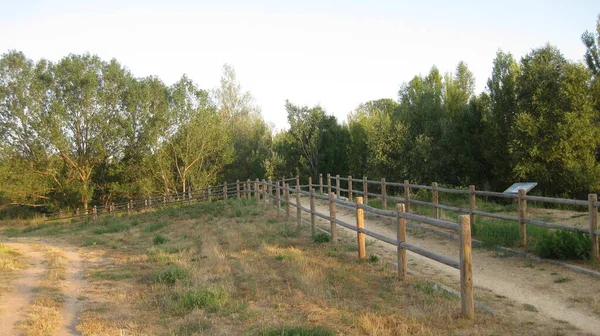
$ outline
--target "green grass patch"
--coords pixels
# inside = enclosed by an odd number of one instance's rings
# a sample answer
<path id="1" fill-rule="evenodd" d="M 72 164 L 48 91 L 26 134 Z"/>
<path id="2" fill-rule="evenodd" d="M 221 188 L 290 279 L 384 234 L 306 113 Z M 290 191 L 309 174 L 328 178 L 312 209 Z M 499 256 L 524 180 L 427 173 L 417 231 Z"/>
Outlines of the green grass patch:
<path id="1" fill-rule="evenodd" d="M 153 244 L 156 245 L 161 245 L 167 242 L 168 242 L 168 238 L 159 234 L 157 235 L 155 235 L 153 239 Z"/>
<path id="2" fill-rule="evenodd" d="M 106 241 L 102 239 L 95 237 L 93 238 L 88 238 L 83 240 L 82 245 L 84 247 L 94 246 L 101 245 L 105 245 L 106 243 Z"/>
<path id="3" fill-rule="evenodd" d="M 114 272 L 98 271 L 93 273 L 90 275 L 94 278 L 106 280 L 118 281 L 131 278 L 134 276 L 131 273 L 127 272 Z"/>
<path id="4" fill-rule="evenodd" d="M 171 265 L 163 269 L 157 270 L 151 273 L 150 277 L 151 283 L 166 284 L 174 284 L 178 281 L 185 280 L 183 279 L 188 279 L 190 275 L 189 270 L 181 266 L 177 265 Z"/>
<path id="5" fill-rule="evenodd" d="M 178 298 L 179 304 L 187 311 L 197 308 L 205 309 L 209 311 L 216 311 L 224 307 L 230 298 L 229 294 L 222 288 L 208 288 L 204 289 L 195 289 L 185 293 Z"/>
<path id="6" fill-rule="evenodd" d="M 122 222 L 114 222 L 104 226 L 99 226 L 92 229 L 92 233 L 96 234 L 100 234 L 115 233 L 125 231 L 129 229 L 131 227 L 127 224 Z"/>
<path id="7" fill-rule="evenodd" d="M 328 234 L 324 232 L 319 232 L 313 236 L 313 241 L 316 243 L 326 243 L 331 241 L 331 236 Z"/>
<path id="8" fill-rule="evenodd" d="M 252 334 L 258 336 L 334 336 L 335 332 L 334 331 L 324 327 L 285 327 L 281 328 L 277 328 L 269 329 Z"/>
<path id="9" fill-rule="evenodd" d="M 159 221 L 154 223 L 153 223 L 145 227 L 143 231 L 146 232 L 153 232 L 157 231 L 166 226 L 170 225 L 172 223 L 169 221 Z"/>

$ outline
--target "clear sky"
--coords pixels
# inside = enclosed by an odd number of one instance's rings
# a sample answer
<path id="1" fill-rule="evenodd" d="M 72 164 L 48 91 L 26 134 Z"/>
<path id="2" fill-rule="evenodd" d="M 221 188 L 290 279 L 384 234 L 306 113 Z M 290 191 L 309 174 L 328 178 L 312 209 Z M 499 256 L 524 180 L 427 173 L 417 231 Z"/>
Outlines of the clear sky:
<path id="1" fill-rule="evenodd" d="M 443 72 L 453 71 L 460 60 L 465 61 L 476 77 L 477 92 L 483 91 L 498 49 L 511 52 L 518 58 L 548 42 L 558 47 L 568 59 L 581 61 L 585 50 L 579 38 L 585 30 L 594 30 L 600 7 L 600 1 L 480 1 L 253 1 L 58 1 L 0 0 L 0 54 L 12 49 L 23 51 L 31 59 L 45 58 L 55 61 L 68 54 L 90 52 L 108 60 L 114 57 L 139 77 L 156 74 L 169 86 L 186 72 L 201 88 L 212 89 L 218 87 L 223 63 L 233 65 L 244 89 L 252 92 L 265 118 L 280 130 L 287 125 L 284 103 L 288 98 L 292 103 L 311 106 L 319 104 L 341 121 L 362 102 L 382 98 L 396 98 L 400 85 L 418 74 L 426 74 L 434 64 Z"/>

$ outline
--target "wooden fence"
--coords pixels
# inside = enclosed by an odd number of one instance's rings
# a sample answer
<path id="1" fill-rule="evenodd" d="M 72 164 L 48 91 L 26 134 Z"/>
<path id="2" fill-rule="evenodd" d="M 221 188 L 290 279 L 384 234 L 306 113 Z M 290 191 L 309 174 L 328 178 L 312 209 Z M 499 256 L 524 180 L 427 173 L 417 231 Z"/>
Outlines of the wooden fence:
<path id="1" fill-rule="evenodd" d="M 311 233 L 316 234 L 316 216 L 330 222 L 330 232 L 333 244 L 337 244 L 337 225 L 344 227 L 357 233 L 358 257 L 363 262 L 366 258 L 366 248 L 365 235 L 397 247 L 397 276 L 399 280 L 404 280 L 407 272 L 407 261 L 406 254 L 407 250 L 449 266 L 460 270 L 460 283 L 461 311 L 463 316 L 467 318 L 473 318 L 474 312 L 473 280 L 471 256 L 471 228 L 469 216 L 463 215 L 459 216 L 458 223 L 407 213 L 405 204 L 397 204 L 394 211 L 379 209 L 366 205 L 363 201 L 363 197 L 356 197 L 355 203 L 343 200 L 331 191 L 331 183 L 327 184 L 328 196 L 317 193 L 315 187 L 319 188 L 319 193 L 324 186 L 323 184 L 313 185 L 310 179 L 308 185 L 301 185 L 298 178 L 292 179 L 283 179 L 274 183 L 262 181 L 260 185 L 255 186 L 259 194 L 256 199 L 261 201 L 261 195 L 266 206 L 271 204 L 278 209 L 277 214 L 280 215 L 280 210 L 282 203 L 285 207 L 286 219 L 291 220 L 291 207 L 296 207 L 296 222 L 299 227 L 302 221 L 302 211 L 310 214 Z M 407 220 L 418 222 L 456 231 L 459 233 L 459 259 L 455 260 L 407 243 L 406 238 L 406 228 Z M 364 211 L 382 216 L 395 218 L 397 225 L 397 233 L 396 238 L 388 237 L 366 229 Z M 336 217 L 336 205 L 354 209 L 356 216 L 356 225 L 342 221 Z M 315 203 L 317 199 L 322 200 L 329 204 L 329 213 L 327 214 L 316 211 Z M 308 197 L 309 202 L 309 209 L 301 204 L 302 196 Z M 289 181 L 295 180 L 295 188 L 290 187 Z M 295 202 L 290 201 L 292 193 L 295 197 Z M 308 191 L 301 190 L 308 187 Z M 337 191 L 341 190 L 337 185 Z M 329 176 L 328 182 L 332 181 Z"/>
<path id="2" fill-rule="evenodd" d="M 600 204 L 595 193 L 588 195 L 588 200 L 579 200 L 533 196 L 528 196 L 522 189 L 516 194 L 511 194 L 476 190 L 472 184 L 468 190 L 454 189 L 440 187 L 434 182 L 431 186 L 412 184 L 407 180 L 402 183 L 386 181 L 383 177 L 380 181 L 368 180 L 366 176 L 361 179 L 356 179 L 351 176 L 345 177 L 326 175 L 326 182 L 320 173 L 318 184 L 314 184 L 310 178 L 307 185 L 301 185 L 298 177 L 285 179 L 275 182 L 256 179 L 232 184 L 223 184 L 166 196 L 160 196 L 107 205 L 102 207 L 94 207 L 88 211 L 59 212 L 44 216 L 44 220 L 53 220 L 91 216 L 95 220 L 98 215 L 126 213 L 188 202 L 210 202 L 214 200 L 226 200 L 231 197 L 262 200 L 266 206 L 270 205 L 285 213 L 287 219 L 291 219 L 291 207 L 296 207 L 296 224 L 301 225 L 302 212 L 310 213 L 311 233 L 316 234 L 316 217 L 322 218 L 330 223 L 330 231 L 333 243 L 337 243 L 337 225 L 357 232 L 358 256 L 360 260 L 366 259 L 365 235 L 393 245 L 397 247 L 398 277 L 401 280 L 405 278 L 407 270 L 406 255 L 407 250 L 460 270 L 461 279 L 461 308 L 463 316 L 470 318 L 474 316 L 473 282 L 471 259 L 471 225 L 475 223 L 477 216 L 519 222 L 520 243 L 524 248 L 527 244 L 526 225 L 533 225 L 554 229 L 564 229 L 572 231 L 588 233 L 592 243 L 591 257 L 594 261 L 599 259 L 599 249 L 598 208 Z M 437 232 L 459 238 L 459 260 L 455 260 L 406 243 L 406 232 L 407 220 L 431 225 L 446 230 Z M 553 223 L 527 218 L 527 201 L 588 207 L 589 228 L 583 228 Z M 496 197 L 516 200 L 518 204 L 518 216 L 478 211 L 476 197 Z M 397 236 L 393 238 L 384 236 L 365 228 L 365 211 L 376 215 L 395 219 L 397 226 Z M 461 208 L 442 204 L 438 201 L 440 193 L 461 194 L 468 197 L 469 208 Z M 356 224 L 350 224 L 336 218 L 336 206 L 350 208 L 356 212 Z M 432 218 L 411 213 L 411 204 L 433 207 Z M 410 198 L 415 189 L 431 190 L 431 202 Z M 457 223 L 440 219 L 439 209 L 465 214 L 458 216 Z M 317 212 L 315 204 L 315 200 L 321 200 L 329 205 L 329 214 Z M 375 197 L 381 200 L 382 209 L 368 206 L 368 197 Z M 388 195 L 389 187 L 401 190 L 402 197 Z M 309 201 L 309 208 L 302 205 L 302 196 L 307 197 Z M 388 210 L 388 202 L 395 202 L 394 210 Z M 377 192 L 369 191 L 369 186 L 376 186 Z M 355 189 L 355 185 L 362 185 L 361 190 Z M 294 182 L 295 186 L 291 188 L 289 182 Z M 451 235 L 447 230 L 457 232 Z M 295 202 L 290 201 L 293 195 Z"/>
<path id="3" fill-rule="evenodd" d="M 351 176 L 343 177 L 327 174 L 327 192 L 334 190 L 338 198 L 342 197 L 343 191 L 350 202 L 357 194 L 362 196 L 366 204 L 369 197 L 376 197 L 381 199 L 383 209 L 387 209 L 387 201 L 393 201 L 405 204 L 406 212 L 411 212 L 411 204 L 431 206 L 433 211 L 433 218 L 438 219 L 440 209 L 469 215 L 471 224 L 475 224 L 477 216 L 487 217 L 496 219 L 512 221 L 519 223 L 520 247 L 526 247 L 527 241 L 527 233 L 526 226 L 531 225 L 554 229 L 563 229 L 571 231 L 587 233 L 591 242 L 590 259 L 600 261 L 600 253 L 599 242 L 600 230 L 598 226 L 598 210 L 599 204 L 597 194 L 589 194 L 587 200 L 580 200 L 534 196 L 526 195 L 525 191 L 521 190 L 516 194 L 475 190 L 475 185 L 470 185 L 468 190 L 454 189 L 440 187 L 434 182 L 431 186 L 412 184 L 407 180 L 402 183 L 390 182 L 383 178 L 379 181 L 369 180 L 365 176 L 361 179 L 356 179 Z M 565 225 L 527 218 L 527 201 L 585 207 L 588 211 L 588 228 Z M 488 212 L 478 210 L 476 199 L 478 197 L 495 197 L 515 200 L 518 204 L 518 215 L 514 216 Z M 462 208 L 440 204 L 439 199 L 439 193 L 460 194 L 468 197 L 469 208 Z M 416 189 L 430 190 L 432 197 L 431 202 L 411 199 L 412 192 Z M 403 191 L 403 197 L 390 196 L 387 192 L 388 187 L 394 187 Z M 378 186 L 379 193 L 369 192 L 369 186 Z M 354 183 L 363 184 L 360 190 L 353 189 Z M 322 173 L 318 179 L 322 182 Z"/>

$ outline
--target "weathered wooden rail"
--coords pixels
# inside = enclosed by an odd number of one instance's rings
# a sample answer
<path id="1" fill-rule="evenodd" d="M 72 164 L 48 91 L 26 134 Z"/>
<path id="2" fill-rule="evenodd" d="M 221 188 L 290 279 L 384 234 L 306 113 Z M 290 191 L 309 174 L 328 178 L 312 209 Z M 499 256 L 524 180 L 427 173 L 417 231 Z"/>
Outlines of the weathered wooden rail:
<path id="1" fill-rule="evenodd" d="M 461 291 L 460 291 L 462 315 L 467 318 L 472 318 L 474 314 L 473 280 L 471 256 L 471 229 L 469 216 L 464 215 L 459 216 L 458 223 L 407 213 L 404 204 L 397 204 L 394 211 L 384 210 L 371 207 L 363 203 L 363 197 L 356 197 L 355 202 L 344 201 L 331 191 L 328 196 L 316 193 L 314 187 L 321 189 L 323 185 L 313 185 L 311 180 L 308 185 L 299 185 L 299 179 L 284 179 L 280 182 L 263 182 L 257 186 L 259 193 L 257 200 L 261 200 L 261 195 L 266 206 L 271 204 L 278 209 L 277 214 L 281 215 L 279 209 L 284 205 L 287 220 L 291 219 L 291 206 L 296 208 L 296 225 L 301 226 L 303 212 L 310 214 L 311 231 L 314 235 L 316 231 L 316 216 L 330 222 L 330 232 L 333 243 L 337 244 L 337 225 L 353 231 L 357 232 L 358 258 L 363 262 L 366 258 L 366 246 L 365 235 L 395 246 L 397 250 L 397 276 L 399 280 L 405 280 L 407 272 L 407 264 L 406 251 L 410 251 L 430 259 L 460 270 Z M 406 238 L 407 220 L 415 221 L 459 232 L 459 258 L 456 260 L 407 243 Z M 365 212 L 396 218 L 397 225 L 397 234 L 395 238 L 385 236 L 367 229 L 365 225 Z M 354 208 L 356 212 L 356 225 L 348 223 L 336 218 L 336 205 Z M 316 211 L 315 203 L 317 199 L 322 200 L 329 204 L 329 215 Z M 301 195 L 309 198 L 309 209 L 301 204 Z M 290 180 L 295 180 L 296 184 L 293 189 L 289 184 Z M 290 201 L 292 193 L 295 197 L 295 202 Z M 308 187 L 308 192 L 301 189 Z M 327 188 L 332 189 L 329 182 Z M 341 190 L 338 185 L 337 191 Z"/>
<path id="2" fill-rule="evenodd" d="M 440 214 L 439 210 L 446 210 L 469 215 L 471 224 L 475 224 L 477 216 L 512 221 L 519 223 L 520 247 L 527 247 L 527 234 L 526 225 L 531 225 L 554 229 L 563 229 L 578 232 L 588 233 L 591 244 L 590 256 L 592 260 L 600 261 L 600 230 L 598 226 L 598 209 L 600 205 L 597 194 L 588 194 L 588 200 L 581 200 L 558 198 L 531 196 L 525 194 L 524 190 L 520 190 L 517 194 L 513 194 L 476 190 L 474 185 L 470 185 L 468 190 L 454 189 L 439 187 L 435 181 L 431 186 L 412 184 L 407 180 L 402 183 L 390 182 L 383 178 L 379 181 L 368 180 L 366 176 L 361 179 L 356 179 L 351 176 L 345 178 L 337 175 L 326 174 L 327 192 L 334 192 L 338 198 L 342 197 L 342 192 L 344 192 L 348 200 L 352 202 L 354 195 L 362 195 L 364 202 L 367 203 L 369 197 L 375 197 L 381 199 L 383 209 L 387 209 L 387 202 L 391 200 L 405 204 L 406 212 L 411 212 L 411 204 L 427 206 L 432 207 L 433 213 L 432 217 L 438 219 Z M 586 207 L 588 211 L 589 225 L 585 228 L 548 222 L 527 218 L 527 201 Z M 518 205 L 518 216 L 493 213 L 478 210 L 476 199 L 478 197 L 494 197 L 517 200 Z M 468 197 L 469 208 L 463 208 L 441 204 L 439 200 L 439 193 L 461 194 Z M 422 189 L 431 191 L 432 198 L 430 202 L 410 198 L 414 189 Z M 387 192 L 387 187 L 395 187 L 403 190 L 403 197 L 390 196 Z M 369 191 L 369 185 L 377 185 L 379 193 Z M 355 184 L 363 185 L 360 190 L 352 189 Z M 323 180 L 320 173 L 319 181 Z M 324 187 L 317 185 L 320 189 Z"/>

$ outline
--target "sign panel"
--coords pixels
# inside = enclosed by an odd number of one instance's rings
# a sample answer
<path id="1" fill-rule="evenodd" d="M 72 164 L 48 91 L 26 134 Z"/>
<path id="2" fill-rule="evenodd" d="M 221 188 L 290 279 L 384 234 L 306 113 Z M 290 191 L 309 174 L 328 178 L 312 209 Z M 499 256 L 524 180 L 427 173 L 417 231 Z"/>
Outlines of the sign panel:
<path id="1" fill-rule="evenodd" d="M 525 191 L 526 194 L 538 184 L 535 182 L 522 182 L 518 183 L 515 183 L 503 192 L 504 193 L 518 194 L 518 190 L 522 189 L 526 190 Z"/>

